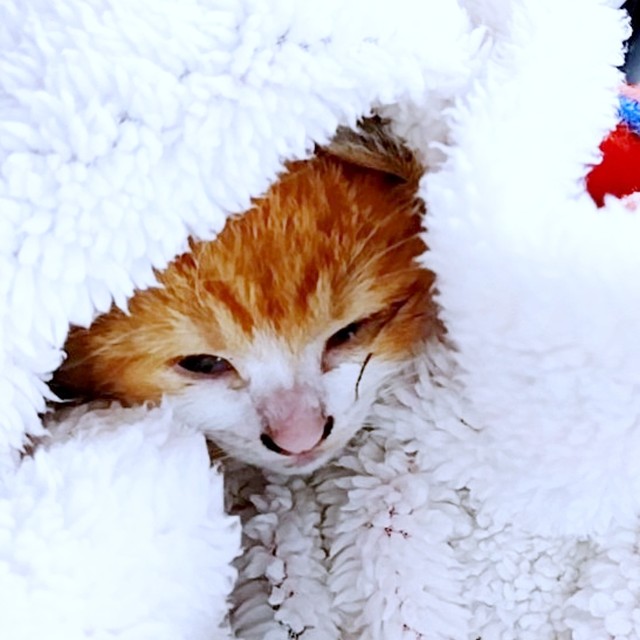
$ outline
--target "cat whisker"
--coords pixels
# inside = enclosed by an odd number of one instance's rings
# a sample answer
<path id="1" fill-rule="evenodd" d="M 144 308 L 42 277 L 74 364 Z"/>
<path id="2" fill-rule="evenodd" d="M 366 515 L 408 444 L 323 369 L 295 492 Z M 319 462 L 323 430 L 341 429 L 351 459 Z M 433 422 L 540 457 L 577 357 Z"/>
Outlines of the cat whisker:
<path id="1" fill-rule="evenodd" d="M 359 386 L 363 376 L 365 368 L 371 359 L 374 353 L 370 352 L 365 358 L 362 365 L 356 382 L 355 389 L 355 400 L 358 401 L 359 397 Z"/>

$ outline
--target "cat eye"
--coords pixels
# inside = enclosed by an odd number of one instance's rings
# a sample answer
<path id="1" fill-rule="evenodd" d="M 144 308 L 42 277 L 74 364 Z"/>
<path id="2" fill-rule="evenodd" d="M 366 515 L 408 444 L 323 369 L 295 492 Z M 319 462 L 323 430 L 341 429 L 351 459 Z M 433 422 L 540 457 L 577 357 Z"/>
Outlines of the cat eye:
<path id="1" fill-rule="evenodd" d="M 325 351 L 328 351 L 337 348 L 346 344 L 352 340 L 365 323 L 365 321 L 359 321 L 357 322 L 353 322 L 342 328 L 331 336 L 327 341 L 325 347 Z"/>
<path id="2" fill-rule="evenodd" d="M 177 366 L 182 369 L 189 372 L 209 376 L 216 376 L 233 371 L 233 366 L 225 359 L 218 356 L 207 354 L 196 354 L 183 357 L 176 362 Z"/>

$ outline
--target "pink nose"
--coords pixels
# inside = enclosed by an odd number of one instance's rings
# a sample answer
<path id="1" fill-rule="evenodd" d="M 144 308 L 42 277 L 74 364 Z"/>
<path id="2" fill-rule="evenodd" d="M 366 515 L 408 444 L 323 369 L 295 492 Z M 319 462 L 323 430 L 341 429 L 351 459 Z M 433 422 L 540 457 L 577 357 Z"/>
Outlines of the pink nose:
<path id="1" fill-rule="evenodd" d="M 297 384 L 294 388 L 275 392 L 262 402 L 261 413 L 267 425 L 261 439 L 267 448 L 284 454 L 298 454 L 311 450 L 329 434 L 334 420 L 326 418 L 322 409 L 317 395 L 309 389 Z"/>

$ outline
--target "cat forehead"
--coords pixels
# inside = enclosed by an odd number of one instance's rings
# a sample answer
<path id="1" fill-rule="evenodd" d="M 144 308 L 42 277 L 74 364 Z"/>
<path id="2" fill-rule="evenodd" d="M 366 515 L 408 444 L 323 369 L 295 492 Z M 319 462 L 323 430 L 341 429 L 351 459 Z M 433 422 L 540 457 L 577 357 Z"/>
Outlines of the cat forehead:
<path id="1" fill-rule="evenodd" d="M 244 335 L 267 329 L 287 334 L 291 340 L 305 341 L 322 331 L 331 318 L 337 322 L 372 313 L 411 284 L 418 269 L 413 260 L 425 249 L 419 237 L 421 223 L 414 194 L 400 189 L 379 172 L 352 169 L 337 161 L 325 158 L 298 164 L 244 215 L 231 219 L 215 241 L 193 243 L 191 252 L 179 258 L 161 278 L 176 299 L 186 298 L 194 302 L 190 312 L 200 314 L 205 324 L 215 315 L 225 334 L 240 329 Z"/>

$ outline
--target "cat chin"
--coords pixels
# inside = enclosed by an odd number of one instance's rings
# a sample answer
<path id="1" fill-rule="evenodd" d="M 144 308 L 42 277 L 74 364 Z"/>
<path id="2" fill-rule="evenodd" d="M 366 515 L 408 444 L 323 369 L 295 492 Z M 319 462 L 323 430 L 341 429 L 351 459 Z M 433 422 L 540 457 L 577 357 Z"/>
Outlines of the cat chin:
<path id="1" fill-rule="evenodd" d="M 275 463 L 271 462 L 268 463 L 263 461 L 258 463 L 253 464 L 267 472 L 285 476 L 307 476 L 324 466 L 333 459 L 333 456 L 328 456 L 320 455 L 312 460 L 298 463 L 293 463 L 289 461 Z"/>
<path id="2" fill-rule="evenodd" d="M 342 448 L 329 451 L 310 451 L 294 456 L 285 457 L 284 459 L 275 461 L 262 461 L 259 466 L 266 470 L 289 476 L 298 475 L 309 475 L 333 460 L 342 450 Z"/>
<path id="3" fill-rule="evenodd" d="M 260 450 L 261 443 L 254 444 L 248 441 L 244 443 L 231 442 L 219 433 L 210 433 L 206 435 L 229 456 L 239 462 L 261 468 L 265 471 L 289 476 L 298 475 L 309 475 L 334 459 L 343 451 L 347 441 L 352 438 L 355 432 L 350 434 L 345 438 L 341 438 L 339 442 L 333 442 L 331 447 L 324 448 L 320 446 L 304 453 L 292 455 L 283 455 Z"/>

